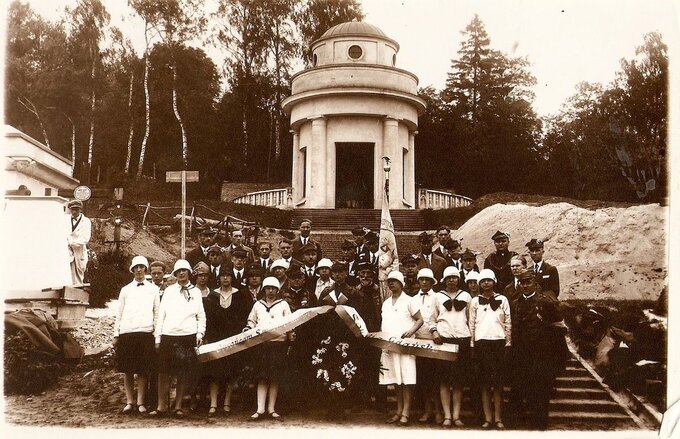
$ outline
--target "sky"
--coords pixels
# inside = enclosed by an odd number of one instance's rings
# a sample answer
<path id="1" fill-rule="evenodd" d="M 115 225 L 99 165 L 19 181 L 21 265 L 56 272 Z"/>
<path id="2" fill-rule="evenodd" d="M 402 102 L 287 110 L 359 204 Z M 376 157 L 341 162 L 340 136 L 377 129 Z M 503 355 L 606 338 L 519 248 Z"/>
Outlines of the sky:
<path id="1" fill-rule="evenodd" d="M 661 32 L 666 42 L 679 40 L 678 25 L 678 11 L 680 3 L 669 0 L 455 0 L 361 0 L 366 22 L 378 27 L 401 45 L 396 66 L 414 72 L 419 77 L 421 88 L 430 85 L 442 90 L 451 65 L 451 59 L 456 57 L 462 38 L 461 32 L 477 13 L 481 17 L 490 38 L 492 48 L 513 56 L 526 56 L 531 64 L 530 71 L 536 78 L 534 109 L 541 116 L 557 113 L 563 102 L 574 93 L 576 85 L 582 81 L 608 83 L 614 79 L 621 58 L 629 59 L 635 57 L 635 47 L 642 44 L 644 34 L 653 31 Z M 126 0 L 103 0 L 113 20 L 134 43 L 139 52 L 143 49 L 143 29 L 138 20 L 131 16 Z M 29 0 L 31 6 L 47 19 L 56 19 L 71 0 Z M 206 47 L 206 51 L 220 67 L 223 61 L 223 54 L 214 48 Z M 207 0 L 209 5 L 215 0 Z"/>

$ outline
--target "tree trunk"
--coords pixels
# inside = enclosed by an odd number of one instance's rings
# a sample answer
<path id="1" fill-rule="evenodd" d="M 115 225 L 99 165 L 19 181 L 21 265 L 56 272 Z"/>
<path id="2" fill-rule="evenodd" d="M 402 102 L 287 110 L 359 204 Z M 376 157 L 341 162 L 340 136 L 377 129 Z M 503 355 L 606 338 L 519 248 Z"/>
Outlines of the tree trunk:
<path id="1" fill-rule="evenodd" d="M 94 48 L 92 50 L 92 59 L 91 80 L 92 84 L 91 97 L 90 130 L 90 136 L 88 146 L 88 168 L 91 168 L 93 161 L 94 138 L 95 126 L 95 119 L 96 97 L 95 83 L 96 69 L 96 54 Z"/>
<path id="2" fill-rule="evenodd" d="M 19 103 L 23 106 L 30 112 L 35 115 L 38 121 L 42 131 L 44 142 L 48 149 L 51 149 L 51 145 L 50 145 L 46 130 L 44 126 L 41 118 L 35 106 L 31 100 L 27 98 L 22 96 L 17 99 Z"/>
<path id="3" fill-rule="evenodd" d="M 180 126 L 181 131 L 182 145 L 182 153 L 183 167 L 185 170 L 188 169 L 188 148 L 186 131 L 185 126 L 182 119 L 178 109 L 177 100 L 177 71 L 175 61 L 173 57 L 171 68 L 173 72 L 173 80 L 172 84 L 173 88 L 172 93 L 172 98 L 173 111 L 176 118 Z"/>
<path id="4" fill-rule="evenodd" d="M 145 25 L 145 53 L 144 57 L 145 59 L 144 82 L 145 104 L 145 131 L 140 151 L 140 155 L 136 178 L 140 179 L 142 175 L 147 142 L 148 140 L 150 129 L 150 99 L 148 85 L 148 81 L 150 65 L 148 41 L 148 22 Z"/>
<path id="5" fill-rule="evenodd" d="M 129 91 L 128 106 L 129 130 L 128 140 L 127 145 L 127 152 L 125 166 L 124 171 L 126 175 L 129 174 L 130 167 L 131 161 L 132 149 L 132 145 L 134 134 L 134 123 L 132 107 L 133 90 L 134 78 L 134 68 L 131 64 L 131 71 Z"/>

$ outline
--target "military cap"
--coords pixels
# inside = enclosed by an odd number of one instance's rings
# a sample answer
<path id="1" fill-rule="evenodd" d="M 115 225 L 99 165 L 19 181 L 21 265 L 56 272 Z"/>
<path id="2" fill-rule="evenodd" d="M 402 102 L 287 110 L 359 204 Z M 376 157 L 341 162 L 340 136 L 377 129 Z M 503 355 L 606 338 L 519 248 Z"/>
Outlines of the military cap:
<path id="1" fill-rule="evenodd" d="M 231 252 L 231 256 L 241 258 L 245 258 L 247 257 L 247 253 L 244 249 L 238 248 Z"/>
<path id="2" fill-rule="evenodd" d="M 356 243 L 353 241 L 349 239 L 344 239 L 341 245 L 341 248 L 344 249 L 353 249 L 356 247 Z"/>
<path id="3" fill-rule="evenodd" d="M 472 259 L 476 260 L 476 255 L 473 251 L 468 248 L 466 248 L 461 257 L 461 259 L 465 260 L 466 259 Z"/>
<path id="4" fill-rule="evenodd" d="M 222 254 L 223 252 L 222 248 L 217 244 L 214 244 L 208 248 L 207 253 L 207 254 L 214 253 Z"/>
<path id="5" fill-rule="evenodd" d="M 205 274 L 209 274 L 210 270 L 208 266 L 205 262 L 201 261 L 199 261 L 193 268 L 193 273 L 194 275 Z"/>
<path id="6" fill-rule="evenodd" d="M 359 237 L 362 237 L 366 235 L 369 231 L 370 230 L 365 227 L 361 226 L 358 226 L 352 230 L 352 235 Z"/>
<path id="7" fill-rule="evenodd" d="M 401 264 L 405 264 L 404 265 L 408 263 L 413 262 L 417 263 L 418 261 L 418 256 L 414 254 L 408 254 L 404 256 L 403 256 L 401 260 Z"/>
<path id="8" fill-rule="evenodd" d="M 331 271 L 335 272 L 348 271 L 348 264 L 341 262 L 337 261 L 339 262 L 334 262 L 331 267 Z"/>
<path id="9" fill-rule="evenodd" d="M 372 231 L 370 232 L 369 232 L 365 235 L 365 239 L 367 243 L 375 243 L 379 242 L 379 235 L 376 233 Z"/>
<path id="10" fill-rule="evenodd" d="M 510 234 L 507 232 L 496 231 L 496 232 L 491 238 L 492 240 L 503 239 L 508 239 L 510 238 Z"/>
<path id="11" fill-rule="evenodd" d="M 526 269 L 522 269 L 524 270 L 521 270 L 518 276 L 518 280 L 525 279 L 534 279 L 536 275 L 536 273 L 532 270 Z"/>
<path id="12" fill-rule="evenodd" d="M 543 248 L 544 246 L 544 241 L 540 239 L 538 239 L 532 238 L 530 241 L 525 244 L 529 249 L 538 248 Z"/>
<path id="13" fill-rule="evenodd" d="M 432 242 L 432 235 L 426 232 L 428 231 L 423 231 L 422 233 L 418 235 L 418 238 L 419 242 Z"/>
<path id="14" fill-rule="evenodd" d="M 76 200 L 72 200 L 67 204 L 68 208 L 78 208 L 82 209 L 83 208 L 83 204 L 82 201 L 75 199 Z"/>
<path id="15" fill-rule="evenodd" d="M 369 271 L 372 273 L 374 273 L 374 267 L 371 263 L 367 262 L 360 262 L 357 267 L 356 271 L 358 272 L 365 271 Z"/>
<path id="16" fill-rule="evenodd" d="M 301 247 L 299 251 L 303 254 L 309 252 L 317 252 L 317 249 L 315 245 L 309 242 L 307 244 Z"/>

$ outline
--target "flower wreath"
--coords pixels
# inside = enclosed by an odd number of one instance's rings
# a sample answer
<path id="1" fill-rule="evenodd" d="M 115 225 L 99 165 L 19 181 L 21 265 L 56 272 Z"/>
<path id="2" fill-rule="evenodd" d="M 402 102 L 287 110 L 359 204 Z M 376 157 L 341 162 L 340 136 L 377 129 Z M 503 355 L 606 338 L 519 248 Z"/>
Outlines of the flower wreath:
<path id="1" fill-rule="evenodd" d="M 344 392 L 351 384 L 352 379 L 355 375 L 357 371 L 357 366 L 353 363 L 349 357 L 348 352 L 350 345 L 346 342 L 342 342 L 334 343 L 330 335 L 325 339 L 321 340 L 320 344 L 312 358 L 312 364 L 316 369 L 315 377 L 318 382 L 330 392 Z"/>

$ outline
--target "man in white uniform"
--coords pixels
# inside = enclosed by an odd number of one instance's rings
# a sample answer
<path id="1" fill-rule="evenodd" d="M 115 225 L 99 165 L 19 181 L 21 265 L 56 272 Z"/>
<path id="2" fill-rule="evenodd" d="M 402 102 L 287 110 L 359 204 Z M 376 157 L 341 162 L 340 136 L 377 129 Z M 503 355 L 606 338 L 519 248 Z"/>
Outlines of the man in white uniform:
<path id="1" fill-rule="evenodd" d="M 68 219 L 68 238 L 67 238 L 69 250 L 70 263 L 73 285 L 83 285 L 84 281 L 84 276 L 88 261 L 87 244 L 91 237 L 91 220 L 82 214 L 83 203 L 79 200 L 72 200 L 67 204 L 71 214 Z"/>

